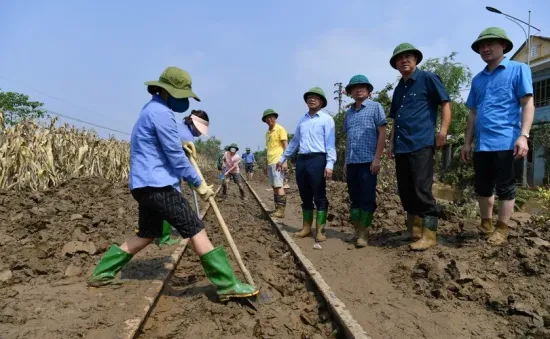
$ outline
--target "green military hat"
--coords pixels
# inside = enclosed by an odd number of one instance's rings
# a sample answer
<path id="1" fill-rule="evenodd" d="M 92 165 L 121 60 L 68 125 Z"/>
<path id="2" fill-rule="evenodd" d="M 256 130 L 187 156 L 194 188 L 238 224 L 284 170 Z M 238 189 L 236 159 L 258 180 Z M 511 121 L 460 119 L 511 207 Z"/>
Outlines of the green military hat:
<path id="1" fill-rule="evenodd" d="M 246 151 L 250 151 L 251 150 L 248 146 L 246 149 Z"/>
<path id="2" fill-rule="evenodd" d="M 327 105 L 327 100 L 325 94 L 325 92 L 319 87 L 313 87 L 303 95 L 304 99 L 305 100 L 307 104 L 307 99 L 306 99 L 309 94 L 314 94 L 319 96 L 323 99 L 324 103 L 323 102 L 322 108 L 326 107 Z"/>
<path id="3" fill-rule="evenodd" d="M 198 101 L 200 101 L 199 97 L 192 91 L 192 80 L 189 74 L 185 71 L 177 67 L 167 67 L 160 76 L 158 81 L 149 81 L 145 83 L 150 94 L 155 94 L 154 86 L 164 88 L 173 98 L 180 99 L 192 97 Z"/>
<path id="4" fill-rule="evenodd" d="M 359 84 L 367 85 L 369 92 L 373 92 L 373 86 L 365 75 L 354 75 L 350 80 L 347 86 L 345 87 L 346 93 L 350 94 L 351 93 L 351 89 L 356 85 L 361 85 Z"/>
<path id="5" fill-rule="evenodd" d="M 265 118 L 269 116 L 270 115 L 275 115 L 275 118 L 278 118 L 278 113 L 276 113 L 273 109 L 269 108 L 271 109 L 266 109 L 263 113 L 262 117 L 262 121 L 265 122 Z"/>
<path id="6" fill-rule="evenodd" d="M 479 54 L 479 43 L 484 40 L 495 39 L 503 40 L 507 43 L 507 47 L 504 49 L 504 53 L 510 52 L 513 48 L 513 43 L 507 35 L 507 34 L 502 28 L 496 27 L 489 27 L 482 31 L 479 35 L 477 39 L 472 43 L 471 47 L 473 51 Z"/>
<path id="7" fill-rule="evenodd" d="M 392 57 L 390 59 L 390 64 L 395 70 L 396 68 L 396 60 L 397 56 L 406 52 L 412 53 L 415 54 L 417 59 L 416 62 L 417 66 L 422 61 L 423 57 L 422 52 L 413 45 L 409 43 L 401 43 L 394 49 Z"/>
<path id="8" fill-rule="evenodd" d="M 238 150 L 239 152 L 239 148 L 236 143 L 234 143 L 230 144 L 228 147 L 227 145 L 227 150 L 229 150 L 231 148 L 235 148 L 237 152 Z"/>

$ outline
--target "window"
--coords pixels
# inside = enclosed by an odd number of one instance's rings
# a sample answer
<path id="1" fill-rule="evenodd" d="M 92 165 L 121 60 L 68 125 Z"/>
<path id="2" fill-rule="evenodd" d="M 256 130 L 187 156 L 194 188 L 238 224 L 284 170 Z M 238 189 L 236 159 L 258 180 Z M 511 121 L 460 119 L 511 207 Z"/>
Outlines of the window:
<path id="1" fill-rule="evenodd" d="M 540 81 L 534 82 L 533 86 L 534 92 L 534 99 L 535 107 L 538 107 L 550 105 L 550 79 L 545 79 Z"/>
<path id="2" fill-rule="evenodd" d="M 539 45 L 532 45 L 531 48 L 531 57 L 537 57 L 538 55 Z"/>

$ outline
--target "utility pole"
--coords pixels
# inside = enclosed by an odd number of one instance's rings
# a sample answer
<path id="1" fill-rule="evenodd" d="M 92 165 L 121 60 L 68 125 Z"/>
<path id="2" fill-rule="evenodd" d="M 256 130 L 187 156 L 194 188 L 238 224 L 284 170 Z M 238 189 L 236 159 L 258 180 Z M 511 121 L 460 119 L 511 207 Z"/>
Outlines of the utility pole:
<path id="1" fill-rule="evenodd" d="M 338 101 L 338 112 L 339 114 L 342 110 L 343 94 L 343 86 L 342 82 L 338 82 L 333 85 L 338 87 L 337 88 L 334 92 L 334 93 L 338 95 L 334 97 L 335 98 L 333 99 Z"/>

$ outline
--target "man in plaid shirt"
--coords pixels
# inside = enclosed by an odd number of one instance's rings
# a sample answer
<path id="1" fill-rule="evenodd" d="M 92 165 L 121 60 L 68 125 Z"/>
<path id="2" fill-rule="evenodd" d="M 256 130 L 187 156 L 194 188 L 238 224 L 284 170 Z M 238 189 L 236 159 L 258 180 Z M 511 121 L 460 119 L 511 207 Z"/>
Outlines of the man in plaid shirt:
<path id="1" fill-rule="evenodd" d="M 366 247 L 368 238 L 368 229 L 371 225 L 376 207 L 376 195 L 377 175 L 380 169 L 381 156 L 383 152 L 386 134 L 386 119 L 384 110 L 381 104 L 368 99 L 374 88 L 365 75 L 355 75 L 350 80 L 345 92 L 350 93 L 355 102 L 347 111 L 344 122 L 344 131 L 347 137 L 345 164 L 348 189 L 351 205 L 350 215 L 355 232 L 345 241 L 355 243 L 357 248 Z"/>

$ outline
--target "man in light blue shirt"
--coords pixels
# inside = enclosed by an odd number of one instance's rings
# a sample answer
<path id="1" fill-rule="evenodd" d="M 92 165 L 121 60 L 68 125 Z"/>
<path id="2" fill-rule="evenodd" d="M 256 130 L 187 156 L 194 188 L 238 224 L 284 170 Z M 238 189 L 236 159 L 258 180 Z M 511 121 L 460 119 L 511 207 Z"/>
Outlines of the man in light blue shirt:
<path id="1" fill-rule="evenodd" d="M 316 242 L 326 241 L 325 230 L 328 207 L 328 200 L 326 196 L 326 180 L 332 178 L 333 167 L 336 160 L 335 135 L 335 124 L 333 118 L 328 114 L 321 111 L 328 104 L 324 91 L 318 87 L 314 87 L 304 94 L 304 99 L 307 104 L 309 111 L 301 118 L 295 131 L 294 136 L 276 166 L 277 170 L 281 170 L 283 165 L 294 152 L 298 150 L 296 166 L 296 178 L 302 202 L 303 218 L 303 229 L 294 235 L 299 238 L 309 236 L 313 221 L 313 208 L 317 207 L 316 226 Z"/>
<path id="2" fill-rule="evenodd" d="M 245 164 L 245 169 L 248 180 L 252 180 L 253 176 L 253 170 L 254 166 L 256 163 L 255 157 L 253 153 L 251 153 L 251 150 L 248 146 L 246 149 L 246 153 L 243 153 L 242 158 Z"/>
<path id="3" fill-rule="evenodd" d="M 138 202 L 139 220 L 139 230 L 136 237 L 127 240 L 120 246 L 112 245 L 102 258 L 88 281 L 89 286 L 97 287 L 113 283 L 116 275 L 134 256 L 162 234 L 164 220 L 168 221 L 184 238 L 190 238 L 194 250 L 199 256 L 207 276 L 216 287 L 218 295 L 221 301 L 255 295 L 259 292 L 255 287 L 238 281 L 230 265 L 226 252 L 222 246 L 214 248 L 207 235 L 203 224 L 180 191 L 180 180 L 185 180 L 205 201 L 214 195 L 213 189 L 204 182 L 189 162 L 186 153 L 195 157 L 193 144 L 186 144 L 184 153 L 178 133 L 174 112 L 184 113 L 189 107 L 189 97 L 199 100 L 191 87 L 191 78 L 187 72 L 176 67 L 168 67 L 161 75 L 158 81 L 146 82 L 148 92 L 152 95 L 152 99 L 144 106 L 132 131 L 130 150 L 130 167 L 129 184 L 132 196 Z"/>
<path id="4" fill-rule="evenodd" d="M 528 65 L 510 60 L 503 55 L 512 50 L 513 44 L 503 29 L 496 27 L 491 27 L 484 30 L 472 45 L 472 49 L 479 54 L 487 66 L 474 77 L 469 95 L 466 103 L 470 111 L 468 119 L 465 141 L 462 151 L 462 158 L 466 163 L 471 161 L 471 145 L 475 138 L 474 157 L 475 189 L 478 196 L 481 218 L 481 222 L 478 228 L 482 236 L 488 237 L 488 244 L 498 245 L 506 242 L 508 233 L 508 223 L 514 208 L 516 189 L 514 170 L 514 160 L 523 159 L 528 153 L 528 138 L 534 115 L 533 91 L 531 70 Z M 497 224 L 493 227 L 492 216 L 495 187 L 499 200 Z"/>

